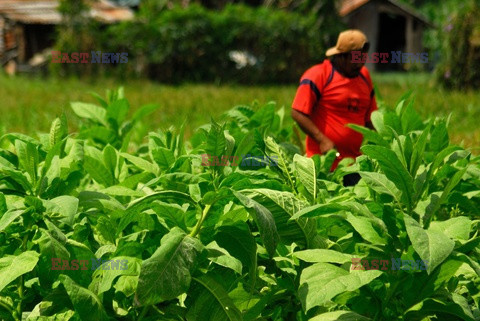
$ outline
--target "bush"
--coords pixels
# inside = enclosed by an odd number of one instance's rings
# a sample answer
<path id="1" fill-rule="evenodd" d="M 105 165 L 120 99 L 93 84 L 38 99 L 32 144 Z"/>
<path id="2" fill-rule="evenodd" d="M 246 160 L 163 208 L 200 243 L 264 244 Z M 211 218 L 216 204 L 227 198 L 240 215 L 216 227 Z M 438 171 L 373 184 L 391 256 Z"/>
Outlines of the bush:
<path id="1" fill-rule="evenodd" d="M 480 8 L 475 1 L 471 1 L 459 9 L 457 13 L 452 15 L 449 22 L 444 26 L 443 57 L 443 62 L 437 67 L 437 76 L 440 83 L 449 88 L 459 89 L 480 88 L 480 24 L 477 18 L 480 14 Z"/>
<path id="2" fill-rule="evenodd" d="M 128 64 L 115 66 L 115 71 L 127 76 L 138 75 L 169 83 L 206 81 L 252 83 L 281 83 L 296 82 L 304 70 L 320 61 L 333 33 L 337 34 L 338 26 L 330 28 L 324 23 L 319 30 L 316 23 L 319 17 L 312 14 L 301 15 L 297 13 L 265 7 L 254 8 L 243 5 L 229 5 L 220 11 L 213 11 L 197 5 L 191 5 L 186 8 L 176 7 L 166 10 L 161 10 L 154 14 L 141 11 L 134 20 L 107 27 L 104 31 L 95 33 L 97 49 L 107 52 L 128 52 Z"/>

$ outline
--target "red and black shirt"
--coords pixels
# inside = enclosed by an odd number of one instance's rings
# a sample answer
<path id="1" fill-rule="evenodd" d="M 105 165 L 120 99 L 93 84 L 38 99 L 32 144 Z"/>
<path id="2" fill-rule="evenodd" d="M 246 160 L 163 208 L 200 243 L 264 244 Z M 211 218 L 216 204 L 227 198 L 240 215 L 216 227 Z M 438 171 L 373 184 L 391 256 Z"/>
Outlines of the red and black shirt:
<path id="1" fill-rule="evenodd" d="M 340 155 L 333 164 L 332 170 L 336 168 L 340 160 L 347 157 L 354 158 L 361 155 L 360 151 L 363 135 L 345 126 L 350 123 L 364 126 L 370 119 L 371 114 L 377 107 L 372 83 L 367 67 L 362 67 L 359 76 L 352 78 L 345 77 L 335 70 L 330 60 L 325 60 L 320 64 L 316 65 L 307 70 L 303 75 L 293 103 L 292 108 L 308 115 L 323 134 L 333 141 Z M 311 157 L 315 154 L 320 154 L 320 148 L 313 138 L 307 135 L 306 142 L 307 157 Z"/>

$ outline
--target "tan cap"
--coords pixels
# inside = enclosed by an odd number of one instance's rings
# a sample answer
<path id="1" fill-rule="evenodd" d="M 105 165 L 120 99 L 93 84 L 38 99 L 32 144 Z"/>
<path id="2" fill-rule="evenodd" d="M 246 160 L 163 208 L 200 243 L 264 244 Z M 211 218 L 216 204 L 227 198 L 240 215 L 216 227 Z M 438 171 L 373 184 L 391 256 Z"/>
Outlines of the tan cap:
<path id="1" fill-rule="evenodd" d="M 355 29 L 351 29 L 340 33 L 337 42 L 336 46 L 331 48 L 326 51 L 326 57 L 342 53 L 346 53 L 355 50 L 361 50 L 367 41 L 367 38 L 364 33 L 359 30 Z"/>

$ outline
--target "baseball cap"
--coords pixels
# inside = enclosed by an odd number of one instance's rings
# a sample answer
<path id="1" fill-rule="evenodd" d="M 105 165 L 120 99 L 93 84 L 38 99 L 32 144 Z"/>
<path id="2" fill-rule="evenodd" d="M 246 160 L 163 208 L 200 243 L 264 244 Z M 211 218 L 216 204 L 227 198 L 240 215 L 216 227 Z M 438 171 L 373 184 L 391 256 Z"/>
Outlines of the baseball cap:
<path id="1" fill-rule="evenodd" d="M 359 30 L 355 29 L 351 29 L 342 32 L 339 34 L 336 46 L 331 48 L 326 51 L 326 57 L 331 56 L 342 53 L 346 53 L 354 50 L 358 50 L 362 49 L 364 45 L 368 42 L 365 34 Z"/>

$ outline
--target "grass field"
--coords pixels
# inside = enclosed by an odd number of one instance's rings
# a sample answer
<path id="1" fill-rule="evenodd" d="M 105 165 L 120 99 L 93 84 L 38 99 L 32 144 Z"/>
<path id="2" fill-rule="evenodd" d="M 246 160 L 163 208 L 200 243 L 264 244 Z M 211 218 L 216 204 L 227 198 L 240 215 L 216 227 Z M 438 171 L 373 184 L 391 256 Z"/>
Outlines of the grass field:
<path id="1" fill-rule="evenodd" d="M 30 134 L 48 131 L 52 120 L 64 111 L 67 115 L 71 132 L 77 128 L 78 122 L 69 105 L 70 101 L 96 102 L 94 98 L 87 93 L 94 91 L 103 96 L 106 90 L 115 88 L 122 85 L 133 109 L 148 103 L 158 103 L 160 109 L 145 121 L 143 133 L 172 125 L 178 126 L 187 119 L 187 138 L 196 127 L 209 121 L 211 117 L 217 118 L 226 110 L 238 104 L 249 104 L 256 100 L 261 104 L 274 100 L 281 106 L 289 107 L 296 91 L 296 86 L 220 86 L 205 84 L 187 84 L 179 86 L 167 86 L 143 80 L 117 81 L 113 79 L 86 81 L 75 79 L 48 79 L 21 77 L 8 77 L 0 74 L 0 107 L 3 115 L 0 121 L 0 133 L 19 132 Z M 469 92 L 446 91 L 436 87 L 430 74 L 403 74 L 374 74 L 372 78 L 377 88 L 377 96 L 382 99 L 381 105 L 391 107 L 405 92 L 412 89 L 416 100 L 415 107 L 424 118 L 431 116 L 448 116 L 451 112 L 450 131 L 452 141 L 473 149 L 478 154 L 480 135 L 480 127 L 476 125 L 480 115 L 480 91 Z"/>

